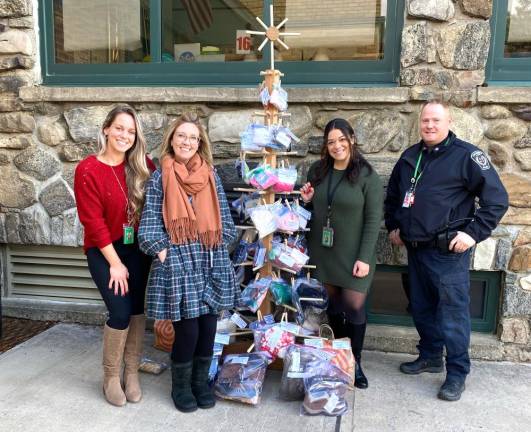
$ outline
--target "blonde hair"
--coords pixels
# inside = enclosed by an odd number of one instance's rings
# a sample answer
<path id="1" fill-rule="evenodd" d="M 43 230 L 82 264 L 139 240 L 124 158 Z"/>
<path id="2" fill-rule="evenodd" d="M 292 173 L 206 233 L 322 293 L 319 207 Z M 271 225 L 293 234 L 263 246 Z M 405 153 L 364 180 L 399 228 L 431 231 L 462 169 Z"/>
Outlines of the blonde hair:
<path id="1" fill-rule="evenodd" d="M 448 102 L 442 98 L 431 98 L 422 104 L 420 111 L 421 115 L 423 111 L 428 105 L 439 105 L 443 107 L 447 112 L 449 112 L 450 106 Z"/>
<path id="2" fill-rule="evenodd" d="M 173 158 L 175 156 L 172 144 L 173 135 L 178 127 L 185 123 L 190 123 L 195 125 L 199 129 L 200 140 L 197 152 L 203 160 L 213 167 L 213 159 L 211 149 L 211 145 L 205 129 L 199 120 L 199 116 L 194 112 L 185 112 L 173 122 L 170 125 L 166 130 L 163 137 L 160 156 L 160 160 L 163 161 L 165 157 L 169 156 Z"/>
<path id="3" fill-rule="evenodd" d="M 98 135 L 99 155 L 103 155 L 107 148 L 107 138 L 103 130 L 110 127 L 118 115 L 124 113 L 130 115 L 134 120 L 136 132 L 135 140 L 133 145 L 125 154 L 126 165 L 125 170 L 126 183 L 128 191 L 128 208 L 132 224 L 139 222 L 145 199 L 145 184 L 150 176 L 150 171 L 147 166 L 146 159 L 146 144 L 142 128 L 135 110 L 128 105 L 117 105 L 108 114 L 99 131 Z"/>

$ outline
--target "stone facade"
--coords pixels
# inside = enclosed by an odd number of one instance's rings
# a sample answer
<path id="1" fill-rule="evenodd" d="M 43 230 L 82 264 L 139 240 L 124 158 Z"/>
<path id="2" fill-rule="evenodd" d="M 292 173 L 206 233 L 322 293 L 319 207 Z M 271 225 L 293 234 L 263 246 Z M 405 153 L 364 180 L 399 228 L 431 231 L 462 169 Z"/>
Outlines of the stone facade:
<path id="1" fill-rule="evenodd" d="M 386 182 L 401 151 L 418 140 L 418 114 L 421 103 L 431 96 L 442 96 L 450 102 L 454 133 L 483 149 L 497 168 L 509 192 L 511 207 L 492 237 L 476 247 L 472 264 L 473 270 L 502 271 L 502 286 L 499 334 L 505 350 L 504 358 L 529 361 L 531 356 L 531 88 L 483 88 L 490 38 L 488 19 L 492 11 L 492 0 L 426 1 L 406 0 L 405 17 L 401 48 L 400 86 L 396 88 L 305 89 L 299 88 L 288 90 L 294 131 L 301 139 L 293 159 L 299 165 L 301 181 L 310 162 L 318 158 L 324 124 L 333 117 L 346 117 L 354 126 L 361 150 Z M 73 171 L 77 162 L 96 150 L 96 132 L 110 106 L 117 102 L 128 102 L 138 110 L 147 137 L 148 147 L 156 160 L 164 127 L 184 110 L 197 110 L 209 130 L 216 162 L 223 177 L 229 181 L 235 177 L 230 168 L 239 153 L 238 135 L 246 126 L 253 111 L 259 108 L 255 89 L 159 88 L 100 89 L 96 88 L 47 88 L 39 84 L 36 49 L 35 18 L 31 0 L 0 1 L 0 222 L 0 243 L 76 246 L 81 245 L 82 231 L 76 215 L 72 185 Z M 405 265 L 406 259 L 404 250 L 391 246 L 382 230 L 378 244 L 378 262 L 392 265 Z"/>

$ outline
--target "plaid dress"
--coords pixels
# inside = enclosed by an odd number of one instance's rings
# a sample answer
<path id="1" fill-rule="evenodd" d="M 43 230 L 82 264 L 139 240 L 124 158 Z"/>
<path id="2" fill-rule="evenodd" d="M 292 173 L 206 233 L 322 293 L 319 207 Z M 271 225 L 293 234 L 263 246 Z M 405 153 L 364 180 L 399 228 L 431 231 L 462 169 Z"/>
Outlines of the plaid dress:
<path id="1" fill-rule="evenodd" d="M 156 170 L 147 183 L 146 198 L 138 233 L 139 244 L 142 251 L 154 257 L 147 287 L 147 314 L 150 318 L 176 321 L 193 318 L 209 313 L 217 313 L 222 310 L 232 308 L 239 302 L 240 290 L 236 283 L 232 264 L 226 246 L 236 238 L 236 232 L 224 191 L 218 175 L 214 172 L 217 193 L 220 205 L 223 244 L 216 248 L 207 251 L 199 242 L 178 245 L 171 243 L 163 222 L 162 208 L 163 198 L 162 177 L 161 170 Z M 167 248 L 168 252 L 164 263 L 160 262 L 157 253 Z"/>

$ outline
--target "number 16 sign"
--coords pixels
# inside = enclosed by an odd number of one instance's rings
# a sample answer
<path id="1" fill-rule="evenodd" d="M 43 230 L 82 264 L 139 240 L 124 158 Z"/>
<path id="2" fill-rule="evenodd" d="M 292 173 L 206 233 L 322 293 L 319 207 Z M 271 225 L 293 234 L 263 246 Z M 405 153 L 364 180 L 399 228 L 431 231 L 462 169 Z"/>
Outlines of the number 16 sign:
<path id="1" fill-rule="evenodd" d="M 236 54 L 249 54 L 251 53 L 252 43 L 251 37 L 246 32 L 246 30 L 237 30 L 236 35 Z"/>

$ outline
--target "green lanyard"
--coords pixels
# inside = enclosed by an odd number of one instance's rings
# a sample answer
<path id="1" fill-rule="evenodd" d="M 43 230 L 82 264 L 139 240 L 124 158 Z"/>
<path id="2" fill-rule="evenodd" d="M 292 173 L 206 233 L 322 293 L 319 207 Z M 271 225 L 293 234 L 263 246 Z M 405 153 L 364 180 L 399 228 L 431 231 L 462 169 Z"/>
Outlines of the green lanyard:
<path id="1" fill-rule="evenodd" d="M 414 173 L 412 179 L 411 177 L 412 188 L 414 189 L 419 180 L 422 175 L 423 171 L 419 171 L 420 164 L 422 159 L 422 150 L 420 150 L 418 158 L 417 156 L 417 160 Z"/>
<path id="2" fill-rule="evenodd" d="M 412 187 L 411 185 L 411 190 L 414 192 L 419 181 L 424 171 L 427 167 L 429 163 L 425 166 L 423 170 L 419 172 L 420 165 L 422 158 L 423 154 L 423 150 L 420 150 L 419 154 L 417 158 L 415 169 L 413 176 L 411 179 Z M 448 137 L 443 145 L 443 147 L 447 145 L 449 141 Z"/>

